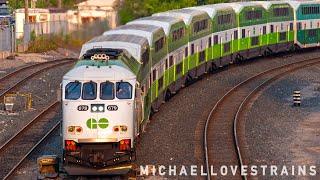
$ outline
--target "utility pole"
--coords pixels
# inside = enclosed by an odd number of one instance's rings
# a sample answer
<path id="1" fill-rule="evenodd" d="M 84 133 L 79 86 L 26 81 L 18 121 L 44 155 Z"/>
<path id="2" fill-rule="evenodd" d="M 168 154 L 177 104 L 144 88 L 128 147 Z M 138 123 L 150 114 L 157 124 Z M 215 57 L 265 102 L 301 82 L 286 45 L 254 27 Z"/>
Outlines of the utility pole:
<path id="1" fill-rule="evenodd" d="M 28 1 L 30 0 L 25 0 L 25 24 L 28 24 L 29 22 L 29 2 Z"/>
<path id="2" fill-rule="evenodd" d="M 57 6 L 58 4 L 58 8 L 62 8 L 62 0 L 58 0 L 57 2 L 58 2 Z"/>

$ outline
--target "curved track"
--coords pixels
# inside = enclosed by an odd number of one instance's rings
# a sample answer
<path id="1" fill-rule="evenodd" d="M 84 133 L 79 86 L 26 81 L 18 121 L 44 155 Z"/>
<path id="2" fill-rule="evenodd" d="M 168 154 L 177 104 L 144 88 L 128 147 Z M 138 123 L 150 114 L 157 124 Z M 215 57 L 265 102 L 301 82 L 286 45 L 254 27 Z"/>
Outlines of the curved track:
<path id="1" fill-rule="evenodd" d="M 58 126 L 59 123 L 58 120 L 54 120 L 55 115 L 60 111 L 60 104 L 57 100 L 56 102 L 54 102 L 41 112 L 26 125 L 2 145 L 0 147 L 0 167 L 1 171 L 0 175 L 0 179 L 4 178 L 4 179 L 8 178 L 29 154 Z M 1 78 L 0 79 L 0 99 L 2 99 L 7 93 L 12 92 L 19 88 L 22 85 L 32 78 L 50 69 L 74 63 L 74 59 L 68 58 L 52 61 L 48 61 L 43 63 L 39 63 L 23 67 L 12 72 Z"/>
<path id="2" fill-rule="evenodd" d="M 64 59 L 58 60 L 43 62 L 45 63 L 39 63 L 23 67 L 12 72 L 1 78 L 0 79 L 0 99 L 2 99 L 6 93 L 7 93 L 14 90 L 15 88 L 24 83 L 29 79 L 49 69 L 60 66 L 73 63 L 75 62 L 74 59 L 68 58 Z"/>
<path id="3" fill-rule="evenodd" d="M 56 101 L 43 111 L 31 121 L 12 137 L 0 147 L 0 155 L 1 159 L 0 162 L 0 166 L 1 172 L 0 177 L 5 179 L 9 177 L 28 155 L 41 143 L 55 128 L 59 126 L 60 122 L 59 120 L 53 120 L 56 115 L 60 110 L 60 103 Z"/>
<path id="4" fill-rule="evenodd" d="M 285 75 L 296 70 L 320 63 L 320 58 L 314 58 L 301 62 L 297 62 L 274 68 L 268 70 L 251 77 L 244 81 L 238 84 L 226 93 L 215 105 L 212 109 L 206 121 L 204 132 L 204 141 L 205 163 L 208 174 L 207 179 L 211 179 L 212 176 L 218 179 L 222 178 L 233 179 L 245 179 L 248 177 L 240 175 L 240 166 L 247 165 L 245 152 L 241 151 L 241 145 L 243 140 L 244 134 L 239 127 L 239 120 L 240 120 L 248 100 L 268 84 Z M 222 166 L 228 166 L 228 174 L 224 177 L 220 172 Z M 230 166 L 237 167 L 237 171 L 233 175 Z M 210 174 L 212 173 L 218 173 L 216 174 Z"/>

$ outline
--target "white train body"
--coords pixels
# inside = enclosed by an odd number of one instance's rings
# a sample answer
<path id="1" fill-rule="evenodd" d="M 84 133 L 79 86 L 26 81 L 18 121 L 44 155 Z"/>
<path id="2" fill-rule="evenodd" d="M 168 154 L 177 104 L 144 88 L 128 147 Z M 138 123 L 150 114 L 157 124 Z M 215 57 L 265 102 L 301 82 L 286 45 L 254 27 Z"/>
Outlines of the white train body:
<path id="1" fill-rule="evenodd" d="M 119 163 L 126 155 L 131 160 L 131 154 L 134 148 L 135 127 L 134 123 L 135 115 L 135 102 L 134 104 L 136 78 L 134 74 L 126 68 L 118 65 L 94 66 L 83 65 L 77 66 L 71 70 L 63 77 L 62 90 L 62 106 L 63 114 L 62 129 L 64 157 L 65 168 L 69 174 L 97 174 L 94 170 Z"/>

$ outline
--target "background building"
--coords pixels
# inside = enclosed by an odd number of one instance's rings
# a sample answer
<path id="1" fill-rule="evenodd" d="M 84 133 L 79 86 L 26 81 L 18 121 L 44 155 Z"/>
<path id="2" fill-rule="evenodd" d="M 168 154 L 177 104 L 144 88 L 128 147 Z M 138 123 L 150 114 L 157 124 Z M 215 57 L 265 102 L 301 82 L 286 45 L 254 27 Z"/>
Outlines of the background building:
<path id="1" fill-rule="evenodd" d="M 103 19 L 106 18 L 108 22 L 110 28 L 115 28 L 117 25 L 117 11 L 115 8 L 115 6 L 118 0 L 88 0 L 77 4 L 77 10 L 69 11 L 68 12 L 68 18 L 72 23 L 83 24 L 99 19 Z"/>

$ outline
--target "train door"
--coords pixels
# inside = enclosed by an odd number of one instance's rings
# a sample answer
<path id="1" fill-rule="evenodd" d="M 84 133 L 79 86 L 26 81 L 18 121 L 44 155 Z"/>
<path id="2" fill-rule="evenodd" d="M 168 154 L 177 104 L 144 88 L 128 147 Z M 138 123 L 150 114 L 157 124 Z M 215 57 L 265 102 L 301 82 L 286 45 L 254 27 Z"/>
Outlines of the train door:
<path id="1" fill-rule="evenodd" d="M 136 88 L 135 99 L 135 106 L 134 129 L 134 134 L 135 136 L 139 135 L 140 129 L 140 125 L 144 118 L 143 108 L 144 110 L 143 103 L 143 91 L 137 84 Z M 144 88 L 143 86 L 142 88 Z"/>

